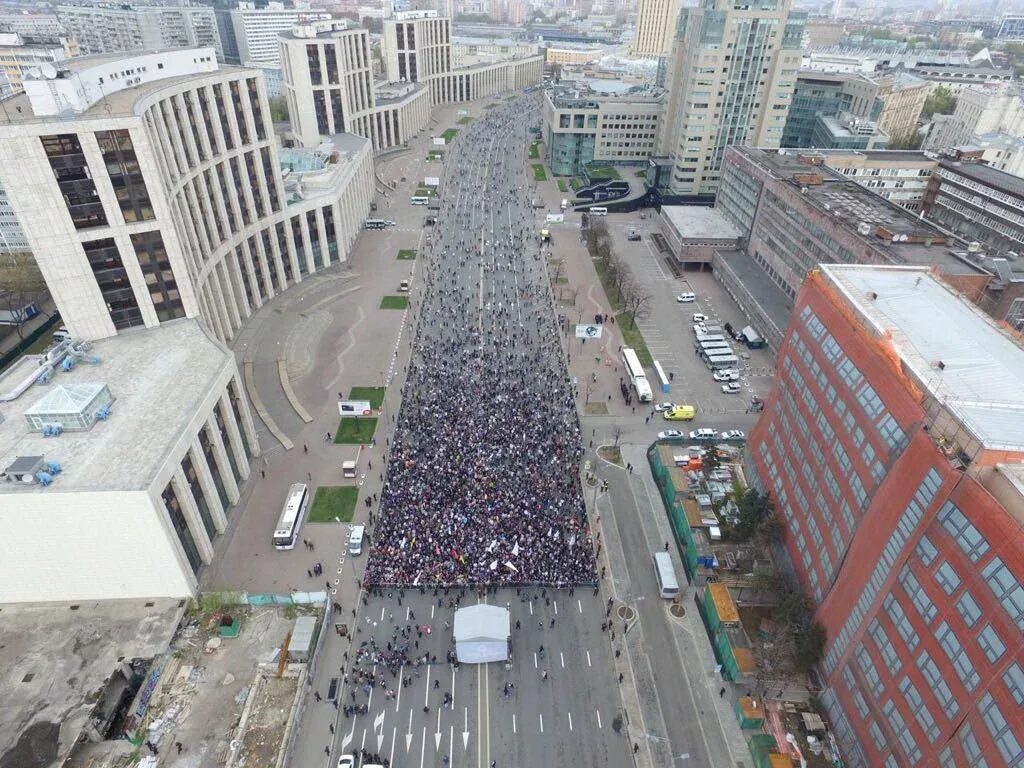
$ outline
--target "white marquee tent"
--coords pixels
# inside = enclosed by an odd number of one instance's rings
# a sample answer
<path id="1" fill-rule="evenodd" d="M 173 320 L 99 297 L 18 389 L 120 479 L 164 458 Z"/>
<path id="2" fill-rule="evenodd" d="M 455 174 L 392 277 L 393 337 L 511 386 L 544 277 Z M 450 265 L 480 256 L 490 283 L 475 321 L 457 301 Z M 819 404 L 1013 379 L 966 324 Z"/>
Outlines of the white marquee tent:
<path id="1" fill-rule="evenodd" d="M 485 604 L 479 604 L 459 609 L 455 612 L 454 623 L 454 635 L 458 661 L 464 663 L 485 663 L 495 661 L 506 661 L 508 657 L 510 634 L 510 614 L 507 609 Z"/>

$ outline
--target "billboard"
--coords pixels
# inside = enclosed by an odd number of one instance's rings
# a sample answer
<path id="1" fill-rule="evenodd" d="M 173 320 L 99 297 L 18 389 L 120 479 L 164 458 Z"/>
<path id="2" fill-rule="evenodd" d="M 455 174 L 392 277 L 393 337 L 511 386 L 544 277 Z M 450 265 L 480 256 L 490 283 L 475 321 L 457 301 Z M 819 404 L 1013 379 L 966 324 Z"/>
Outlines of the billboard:
<path id="1" fill-rule="evenodd" d="M 602 326 L 594 324 L 581 324 L 575 326 L 575 337 L 582 339 L 596 339 L 601 338 L 602 332 Z"/>
<path id="2" fill-rule="evenodd" d="M 343 400 L 339 402 L 339 412 L 342 417 L 351 417 L 370 416 L 373 414 L 370 401 L 354 400 Z"/>

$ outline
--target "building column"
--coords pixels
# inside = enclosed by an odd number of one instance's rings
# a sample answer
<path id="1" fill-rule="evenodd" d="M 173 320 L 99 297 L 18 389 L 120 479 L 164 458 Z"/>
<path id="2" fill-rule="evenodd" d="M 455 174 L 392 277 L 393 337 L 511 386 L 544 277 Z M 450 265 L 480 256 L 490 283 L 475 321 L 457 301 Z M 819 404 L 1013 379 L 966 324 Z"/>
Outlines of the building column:
<path id="1" fill-rule="evenodd" d="M 245 437 L 253 455 L 258 456 L 260 452 L 259 444 L 250 409 L 243 388 L 238 379 L 233 377 L 228 390 L 227 395 L 235 398 L 239 405 L 239 412 L 242 420 L 239 428 Z M 247 476 L 249 471 L 247 455 L 245 461 L 246 470 L 243 476 Z M 232 421 L 234 421 L 234 415 L 232 410 Z"/>
<path id="2" fill-rule="evenodd" d="M 237 504 L 240 498 L 240 490 L 234 474 L 230 460 L 227 453 L 228 448 L 223 441 L 215 416 L 211 413 L 206 420 L 205 428 L 213 446 L 215 458 L 230 504 Z M 219 403 L 214 406 L 219 407 Z"/>
<path id="3" fill-rule="evenodd" d="M 213 546 L 203 524 L 195 499 L 179 462 L 171 481 L 174 492 L 181 506 L 182 513 L 185 517 L 203 563 L 208 564 L 212 561 L 214 552 Z"/>
<path id="4" fill-rule="evenodd" d="M 216 488 L 211 469 L 208 464 L 197 435 L 193 440 L 190 447 L 190 455 L 192 464 L 196 471 L 198 480 L 206 501 L 214 527 L 218 533 L 223 533 L 226 527 L 226 513 Z"/>

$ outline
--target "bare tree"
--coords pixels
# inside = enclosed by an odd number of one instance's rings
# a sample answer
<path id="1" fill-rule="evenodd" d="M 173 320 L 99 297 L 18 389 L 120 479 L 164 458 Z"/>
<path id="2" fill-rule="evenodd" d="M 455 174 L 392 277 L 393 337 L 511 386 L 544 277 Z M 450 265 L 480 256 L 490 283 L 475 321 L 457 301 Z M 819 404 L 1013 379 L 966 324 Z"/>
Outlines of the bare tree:
<path id="1" fill-rule="evenodd" d="M 632 324 L 635 328 L 637 320 L 643 320 L 648 316 L 653 298 L 652 294 L 644 288 L 642 284 L 632 279 L 628 285 L 628 290 L 623 291 L 622 302 L 624 310 L 629 316 Z"/>
<path id="2" fill-rule="evenodd" d="M 616 424 L 612 430 L 612 434 L 614 441 L 614 445 L 617 447 L 623 433 L 623 430 L 621 426 Z"/>
<path id="3" fill-rule="evenodd" d="M 46 293 L 46 283 L 35 261 L 29 255 L 21 258 L 15 257 L 0 261 L 0 300 L 7 311 L 15 315 L 27 305 L 40 302 Z M 19 339 L 23 339 L 23 327 L 26 317 L 21 317 L 15 326 Z"/>

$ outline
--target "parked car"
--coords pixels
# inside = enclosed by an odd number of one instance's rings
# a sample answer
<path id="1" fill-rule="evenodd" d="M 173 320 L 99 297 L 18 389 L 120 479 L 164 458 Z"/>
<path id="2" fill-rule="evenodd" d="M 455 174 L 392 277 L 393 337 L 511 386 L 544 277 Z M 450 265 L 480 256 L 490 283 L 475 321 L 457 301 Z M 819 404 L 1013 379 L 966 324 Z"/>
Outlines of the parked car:
<path id="1" fill-rule="evenodd" d="M 739 380 L 739 372 L 734 369 L 724 369 L 726 370 L 715 371 L 713 374 L 713 380 L 720 382 L 730 382 Z"/>
<path id="2" fill-rule="evenodd" d="M 689 433 L 689 438 L 693 440 L 714 440 L 718 434 L 716 430 L 709 428 L 700 428 Z"/>
<path id="3" fill-rule="evenodd" d="M 734 381 L 722 385 L 721 389 L 723 393 L 730 394 L 739 394 L 741 390 L 740 384 Z"/>
<path id="4" fill-rule="evenodd" d="M 690 292 L 684 292 L 677 295 L 676 301 L 680 303 L 691 303 L 695 301 L 696 297 L 694 293 Z"/>
<path id="5" fill-rule="evenodd" d="M 691 405 L 677 405 L 672 408 L 663 412 L 662 415 L 665 420 L 692 420 L 695 415 L 695 408 Z"/>
<path id="6" fill-rule="evenodd" d="M 694 313 L 692 316 L 692 321 L 695 323 L 704 323 L 708 320 L 708 316 L 704 314 L 700 313 Z"/>
<path id="7" fill-rule="evenodd" d="M 666 401 L 666 402 L 659 403 L 654 406 L 654 410 L 659 413 L 670 410 L 675 407 L 674 403 Z"/>
<path id="8" fill-rule="evenodd" d="M 658 439 L 664 440 L 667 439 L 680 439 L 685 437 L 685 432 L 678 430 L 667 430 L 658 432 Z"/>
<path id="9" fill-rule="evenodd" d="M 352 755 L 344 754 L 339 758 L 337 768 L 354 768 L 355 764 L 355 759 Z"/>
<path id="10" fill-rule="evenodd" d="M 409 280 L 405 279 L 400 281 L 398 290 L 401 292 L 408 292 L 410 285 Z"/>
<path id="11" fill-rule="evenodd" d="M 723 440 L 745 440 L 745 433 L 741 430 L 735 429 L 737 430 L 728 430 L 723 432 L 719 437 Z"/>
<path id="12" fill-rule="evenodd" d="M 642 239 L 640 233 L 635 230 L 631 230 L 627 236 L 627 240 L 632 241 L 639 241 Z"/>

